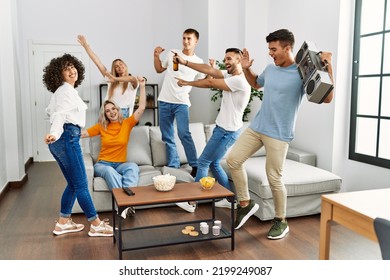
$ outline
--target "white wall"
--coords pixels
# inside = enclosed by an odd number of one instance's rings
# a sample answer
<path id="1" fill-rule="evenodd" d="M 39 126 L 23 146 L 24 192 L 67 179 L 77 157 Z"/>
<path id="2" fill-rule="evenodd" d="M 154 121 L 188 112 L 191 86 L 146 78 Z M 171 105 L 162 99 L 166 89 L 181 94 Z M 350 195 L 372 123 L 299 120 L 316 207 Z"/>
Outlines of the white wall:
<path id="1" fill-rule="evenodd" d="M 265 39 L 266 35 L 275 30 L 269 31 L 268 25 L 269 17 L 273 15 L 268 12 L 272 5 L 272 1 L 247 0 L 245 3 L 245 17 L 244 26 L 241 27 L 244 31 L 244 47 L 248 49 L 251 59 L 254 59 L 252 67 L 256 73 L 260 73 L 264 68 L 267 63 L 269 63 L 268 56 L 268 46 Z M 252 120 L 258 111 L 261 105 L 261 101 L 257 99 L 251 103 L 251 112 L 249 115 L 249 120 Z"/>
<path id="2" fill-rule="evenodd" d="M 116 0 L 109 2 L 102 0 L 86 0 L 82 1 L 70 0 L 64 5 L 59 1 L 34 0 L 36 1 L 18 0 L 19 6 L 18 14 L 20 19 L 21 47 L 23 55 L 23 73 L 28 73 L 28 47 L 27 43 L 31 40 L 50 43 L 63 44 L 77 43 L 77 34 L 85 34 L 91 46 L 110 70 L 112 61 L 117 58 L 121 58 L 128 64 L 129 72 L 135 75 L 142 75 L 147 77 L 149 83 L 161 83 L 162 75 L 157 75 L 153 69 L 153 50 L 155 46 L 160 44 L 167 49 L 181 44 L 183 14 L 182 9 L 182 1 L 173 0 L 161 1 L 155 1 L 149 0 L 139 1 Z M 91 64 L 91 82 L 92 94 L 96 99 L 91 102 L 98 105 L 98 85 L 105 80 L 92 62 Z M 24 91 L 29 92 L 29 85 L 25 84 Z M 164 19 L 170 16 L 175 15 L 168 21 Z M 163 13 L 162 11 L 168 12 L 168 6 L 170 14 Z M 27 74 L 25 80 L 29 79 Z M 170 32 L 161 32 L 165 30 Z"/>
<path id="3" fill-rule="evenodd" d="M 215 30 L 219 25 L 219 34 L 225 34 L 214 38 L 214 42 L 234 39 L 239 43 L 241 48 L 246 47 L 254 61 L 252 69 L 259 75 L 268 63 L 272 63 L 268 53 L 268 48 L 265 38 L 269 33 L 282 28 L 287 28 L 294 33 L 296 41 L 294 52 L 296 53 L 304 41 L 314 41 L 320 50 L 327 50 L 332 52 L 334 61 L 337 61 L 337 50 L 339 15 L 339 0 L 329 0 L 324 6 L 322 1 L 302 0 L 289 1 L 285 0 L 266 1 L 248 0 L 244 2 L 231 0 L 227 1 L 219 0 L 213 2 L 217 6 L 226 3 L 223 8 L 216 8 L 220 14 L 227 17 L 226 23 L 215 23 L 210 25 L 210 30 Z M 319 155 L 317 165 L 328 170 L 332 170 L 332 156 L 334 103 L 327 105 L 319 105 L 309 102 L 304 98 L 298 117 L 293 145 Z M 257 101 L 252 104 L 252 112 L 249 119 L 252 119 L 260 107 L 262 102 Z M 326 15 L 327 20 L 320 19 L 318 6 L 321 6 L 321 15 Z M 231 11 L 237 11 L 237 18 L 230 19 Z M 217 47 L 210 47 L 210 54 Z M 228 29 L 232 34 L 226 32 Z M 238 32 L 244 36 L 237 35 Z"/>
<path id="4" fill-rule="evenodd" d="M 304 100 L 300 110 L 293 145 L 316 153 L 318 157 L 318 166 L 330 170 L 343 177 L 343 187 L 348 190 L 384 187 L 390 180 L 388 170 L 347 160 L 349 122 L 350 62 L 351 45 L 353 0 L 330 0 L 325 2 L 320 0 L 200 0 L 195 2 L 191 0 L 142 0 L 115 0 L 108 2 L 104 0 L 68 0 L 65 5 L 62 1 L 44 0 L 1 1 L 1 32 L 12 32 L 8 37 L 1 36 L 0 57 L 0 99 L 2 107 L 0 129 L 0 164 L 10 170 L 18 169 L 17 176 L 12 177 L 4 168 L 0 168 L 0 188 L 7 182 L 21 176 L 20 168 L 32 154 L 31 139 L 31 100 L 29 84 L 28 45 L 31 40 L 58 43 L 76 43 L 77 34 L 85 34 L 91 45 L 108 67 L 113 59 L 120 57 L 126 61 L 133 75 L 145 75 L 150 83 L 161 83 L 163 75 L 156 74 L 153 68 L 153 48 L 159 44 L 167 50 L 181 46 L 182 31 L 190 26 L 199 30 L 200 38 L 196 53 L 207 62 L 209 56 L 221 60 L 227 47 L 247 47 L 254 61 L 253 69 L 259 74 L 270 61 L 265 37 L 271 32 L 283 27 L 293 31 L 296 37 L 295 52 L 305 40 L 316 42 L 318 49 L 333 51 L 333 62 L 336 79 L 336 98 L 330 105 L 317 105 Z M 212 93 L 206 90 L 194 89 L 191 99 L 193 105 L 190 109 L 191 121 L 211 123 L 215 120 L 218 103 L 209 101 Z M 91 64 L 91 87 L 96 93 L 96 105 L 98 85 L 103 79 L 97 69 Z M 15 126 L 18 140 L 12 144 L 7 140 Z M 14 68 L 12 76 L 15 82 L 11 86 L 3 81 L 9 81 L 9 69 Z M 262 103 L 256 102 L 252 107 L 251 119 Z M 16 94 L 10 100 L 8 87 Z M 4 109 L 5 101 L 10 101 L 12 106 Z M 4 156 L 7 151 L 17 157 Z M 4 37 L 10 39 L 3 45 Z"/>
<path id="5" fill-rule="evenodd" d="M 0 126 L 0 159 L 1 163 L 0 174 L 0 193 L 8 181 L 20 181 L 25 174 L 24 167 L 24 151 L 21 106 L 20 80 L 17 55 L 14 34 L 16 34 L 15 21 L 11 15 L 14 14 L 15 8 L 14 3 L 10 0 L 5 0 L 0 2 L 0 36 L 1 40 L 0 55 L 0 112 L 1 123 Z"/>
<path id="6" fill-rule="evenodd" d="M 208 63 L 208 60 L 211 56 L 209 46 L 210 37 L 213 37 L 213 32 L 208 28 L 212 22 L 212 14 L 209 8 L 209 0 L 200 0 L 196 1 L 185 1 L 184 9 L 183 10 L 186 15 L 182 26 L 192 27 L 198 30 L 200 34 L 199 41 L 195 51 L 197 55 L 203 59 L 204 63 Z M 191 105 L 190 110 L 190 118 L 191 122 L 202 122 L 206 124 L 214 123 L 217 113 L 217 109 L 218 103 L 216 104 L 210 101 L 212 94 L 210 90 L 206 89 L 193 88 L 190 94 Z"/>
<path id="7" fill-rule="evenodd" d="M 339 0 L 322 1 L 300 0 L 291 1 L 281 0 L 271 1 L 268 13 L 273 16 L 269 17 L 268 24 L 269 32 L 281 28 L 288 28 L 294 33 L 296 42 L 294 50 L 294 54 L 298 51 L 304 41 L 310 41 L 314 42 L 319 50 L 325 50 L 333 52 L 333 60 L 337 62 L 337 49 L 339 18 Z M 304 97 L 298 116 L 295 133 L 295 139 L 291 144 L 295 146 L 317 154 L 317 165 L 328 170 L 332 170 L 332 157 L 334 102 L 330 104 L 323 104 L 319 105 L 308 101 Z M 334 67 L 335 76 L 338 68 Z"/>
<path id="8" fill-rule="evenodd" d="M 200 9 L 196 10 L 193 15 L 195 18 L 195 22 L 202 23 L 206 23 L 207 32 L 207 36 L 201 35 L 200 39 L 203 44 L 205 41 L 206 51 L 206 56 L 202 56 L 205 63 L 208 63 L 208 59 L 211 58 L 221 61 L 224 57 L 226 48 L 231 47 L 242 47 L 242 40 L 240 41 L 241 28 L 240 19 L 240 6 L 238 0 L 217 0 L 207 1 L 202 2 L 206 4 Z M 206 124 L 214 123 L 217 115 L 220 102 L 218 99 L 215 103 L 210 101 L 213 94 L 214 93 L 207 89 L 199 89 L 193 88 L 191 95 L 190 117 L 192 122 L 202 122 Z M 231 11 L 235 11 L 235 17 L 230 17 L 227 21 L 227 16 Z M 188 8 L 193 10 L 194 6 L 192 1 Z"/>
<path id="9" fill-rule="evenodd" d="M 5 65 L 3 58 L 6 53 L 4 49 L 0 46 L 0 166 L 5 167 L 6 165 L 5 148 L 6 150 L 5 143 L 5 131 L 3 117 L 3 109 L 4 103 L 3 99 L 5 99 L 5 89 L 1 86 L 5 84 L 5 74 L 3 74 L 3 69 L 2 65 Z M 6 2 L 0 2 L 0 36 L 2 37 L 9 27 L 10 23 L 5 23 L 5 19 L 6 19 L 5 15 L 8 11 L 5 6 Z M 6 169 L 4 168 L 0 168 L 0 194 L 8 180 L 7 176 Z"/>

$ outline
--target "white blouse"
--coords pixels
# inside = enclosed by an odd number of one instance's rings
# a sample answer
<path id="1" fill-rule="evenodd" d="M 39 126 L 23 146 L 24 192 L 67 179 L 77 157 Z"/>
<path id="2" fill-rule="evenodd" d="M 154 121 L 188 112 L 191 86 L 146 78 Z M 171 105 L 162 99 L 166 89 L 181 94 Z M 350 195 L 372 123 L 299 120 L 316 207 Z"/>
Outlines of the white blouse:
<path id="1" fill-rule="evenodd" d="M 129 116 L 131 116 L 132 115 L 135 104 L 135 100 L 137 92 L 139 86 L 138 82 L 136 88 L 133 88 L 131 81 L 130 83 L 129 81 L 127 89 L 123 92 L 122 84 L 120 84 L 114 88 L 113 95 L 112 99 L 115 101 L 120 108 L 129 108 Z M 111 84 L 109 82 L 108 84 L 108 88 L 107 93 L 105 99 L 106 101 L 108 98 L 108 92 L 109 94 Z"/>
<path id="2" fill-rule="evenodd" d="M 70 84 L 66 82 L 56 90 L 53 94 L 50 100 L 49 106 L 46 108 L 46 112 L 50 119 L 51 126 L 50 130 L 50 134 L 56 137 L 56 141 L 60 138 L 63 132 L 63 126 L 65 123 L 69 123 L 77 125 L 81 128 L 85 127 L 86 119 L 86 112 L 87 106 L 80 97 L 77 90 Z"/>

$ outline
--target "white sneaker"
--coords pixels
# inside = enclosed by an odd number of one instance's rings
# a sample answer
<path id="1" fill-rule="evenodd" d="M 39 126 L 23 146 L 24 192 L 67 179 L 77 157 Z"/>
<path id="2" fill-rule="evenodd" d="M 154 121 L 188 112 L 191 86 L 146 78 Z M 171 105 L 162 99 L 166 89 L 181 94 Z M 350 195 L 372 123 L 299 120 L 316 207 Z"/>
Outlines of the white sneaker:
<path id="1" fill-rule="evenodd" d="M 108 219 L 105 219 L 101 221 L 101 223 L 97 226 L 95 226 L 91 224 L 89 233 L 87 234 L 92 237 L 96 237 L 100 236 L 105 237 L 113 236 L 113 229 L 108 223 Z"/>
<path id="2" fill-rule="evenodd" d="M 120 216 L 124 219 L 126 219 L 127 216 L 134 216 L 135 214 L 135 209 L 133 207 L 129 207 L 125 209 L 124 209 L 121 214 Z"/>
<path id="3" fill-rule="evenodd" d="M 230 202 L 225 198 L 219 201 L 215 202 L 215 205 L 216 207 L 225 208 L 231 209 L 231 202 Z M 237 204 L 238 203 L 234 202 L 234 209 L 237 209 Z"/>
<path id="4" fill-rule="evenodd" d="M 53 230 L 53 234 L 58 235 L 60 235 L 68 233 L 78 232 L 83 230 L 84 229 L 84 225 L 82 224 L 76 224 L 75 221 L 74 223 L 70 217 L 67 222 L 68 223 L 62 224 L 56 222 L 55 229 Z"/>
<path id="5" fill-rule="evenodd" d="M 186 212 L 194 213 L 196 208 L 196 204 L 191 204 L 188 202 L 182 202 L 180 203 L 176 203 L 176 205 L 184 210 L 188 211 Z"/>

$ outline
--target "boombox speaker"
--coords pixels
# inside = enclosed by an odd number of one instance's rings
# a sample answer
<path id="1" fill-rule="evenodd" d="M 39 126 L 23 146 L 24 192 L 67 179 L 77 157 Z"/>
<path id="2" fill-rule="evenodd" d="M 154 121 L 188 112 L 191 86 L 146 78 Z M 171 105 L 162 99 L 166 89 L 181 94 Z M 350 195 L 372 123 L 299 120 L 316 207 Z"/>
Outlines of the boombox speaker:
<path id="1" fill-rule="evenodd" d="M 298 52 L 295 59 L 301 79 L 303 84 L 304 90 L 309 101 L 320 104 L 321 104 L 333 89 L 333 84 L 327 70 L 327 66 L 322 62 L 318 51 L 314 43 L 305 41 Z"/>

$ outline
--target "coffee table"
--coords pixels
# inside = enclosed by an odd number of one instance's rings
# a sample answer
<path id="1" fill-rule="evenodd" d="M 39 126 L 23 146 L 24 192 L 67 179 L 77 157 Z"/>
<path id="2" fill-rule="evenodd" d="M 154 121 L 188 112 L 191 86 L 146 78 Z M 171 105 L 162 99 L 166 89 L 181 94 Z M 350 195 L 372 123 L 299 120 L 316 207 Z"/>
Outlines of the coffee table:
<path id="1" fill-rule="evenodd" d="M 375 190 L 370 190 L 350 192 L 322 195 L 322 202 L 320 226 L 320 235 L 319 258 L 323 260 L 329 259 L 330 241 L 330 230 L 331 222 L 333 221 L 346 227 L 374 241 L 377 241 L 377 239 L 373 223 L 376 217 L 380 217 L 390 219 L 390 189 L 373 189 Z"/>
<path id="2" fill-rule="evenodd" d="M 128 251 L 133 250 L 172 245 L 221 239 L 230 238 L 231 242 L 231 250 L 234 250 L 234 193 L 216 183 L 211 190 L 204 190 L 198 181 L 191 183 L 177 183 L 171 191 L 163 192 L 157 191 L 153 185 L 149 186 L 141 186 L 132 188 L 135 196 L 129 196 L 121 189 L 112 189 L 112 203 L 113 225 L 114 231 L 113 240 L 117 245 L 119 252 L 119 259 L 123 258 L 123 251 Z M 164 223 L 138 227 L 132 227 L 124 228 L 122 219 L 118 214 L 128 207 L 151 205 L 170 204 L 179 202 L 196 201 L 211 201 L 211 214 L 209 218 L 200 220 L 194 219 L 194 215 L 184 211 L 180 215 L 189 220 L 173 223 Z M 212 233 L 212 224 L 216 219 L 215 199 L 231 198 L 230 221 L 227 225 L 223 225 L 219 235 L 215 237 Z M 210 227 L 209 234 L 204 235 L 201 233 L 197 237 L 182 234 L 181 230 L 187 225 L 199 225 L 200 222 L 208 222 Z M 199 227 L 195 229 L 199 232 Z M 118 212 L 114 209 L 118 208 Z"/>

